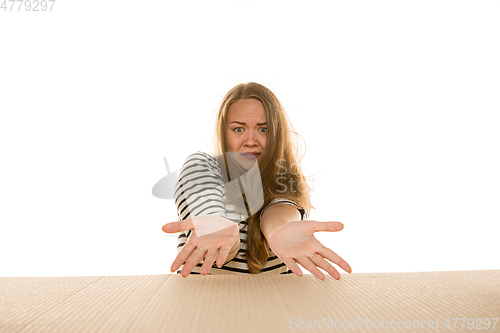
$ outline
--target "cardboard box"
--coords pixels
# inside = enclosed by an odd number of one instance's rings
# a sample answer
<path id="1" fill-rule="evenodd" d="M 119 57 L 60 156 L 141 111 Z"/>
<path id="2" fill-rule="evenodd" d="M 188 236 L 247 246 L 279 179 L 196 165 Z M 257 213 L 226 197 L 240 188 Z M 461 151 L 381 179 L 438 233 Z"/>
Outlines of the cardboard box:
<path id="1" fill-rule="evenodd" d="M 0 278 L 0 332 L 218 332 L 353 332 L 380 332 L 385 331 L 402 332 L 478 332 L 500 332 L 500 270 L 469 271 L 397 273 L 362 273 L 342 274 L 338 281 L 328 276 L 323 282 L 312 275 L 305 276 L 265 274 L 218 275 L 206 276 L 192 275 L 184 278 L 176 274 L 141 276 L 54 277 L 36 277 Z"/>

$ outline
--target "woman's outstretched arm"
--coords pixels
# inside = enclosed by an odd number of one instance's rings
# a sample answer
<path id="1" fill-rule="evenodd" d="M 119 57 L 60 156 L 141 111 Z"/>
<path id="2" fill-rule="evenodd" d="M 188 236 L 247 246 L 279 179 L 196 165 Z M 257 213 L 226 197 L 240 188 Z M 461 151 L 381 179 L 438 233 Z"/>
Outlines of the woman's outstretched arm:
<path id="1" fill-rule="evenodd" d="M 232 221 L 216 215 L 207 215 L 205 216 L 194 216 L 181 221 L 168 223 L 161 228 L 165 233 L 174 233 L 186 230 L 191 230 L 193 235 L 183 247 L 172 264 L 171 271 L 174 272 L 185 262 L 181 274 L 184 278 L 189 274 L 195 265 L 205 257 L 205 261 L 202 266 L 200 271 L 201 275 L 207 274 L 215 260 L 219 268 L 226 262 L 232 259 L 235 255 L 239 246 L 239 227 Z"/>
<path id="2" fill-rule="evenodd" d="M 299 264 L 321 280 L 325 279 L 324 275 L 318 268 L 318 267 L 326 271 L 335 279 L 340 279 L 340 274 L 326 259 L 336 264 L 348 273 L 353 271 L 347 262 L 330 249 L 320 243 L 314 236 L 314 232 L 323 231 L 335 232 L 343 229 L 343 224 L 337 221 L 321 222 L 309 220 L 300 220 L 300 215 L 297 209 L 293 206 L 281 204 L 276 204 L 269 208 L 263 213 L 260 223 L 261 230 L 274 253 L 298 276 L 304 275 L 297 264 Z"/>
<path id="3" fill-rule="evenodd" d="M 178 238 L 178 254 L 171 267 L 173 272 L 182 266 L 181 275 L 186 278 L 197 265 L 202 264 L 199 273 L 203 275 L 207 274 L 216 259 L 218 268 L 236 256 L 239 245 L 239 229 L 238 224 L 227 219 L 224 201 L 224 184 L 216 159 L 203 152 L 197 152 L 188 156 L 180 172 L 178 181 L 175 188 L 175 200 L 179 221 L 167 224 L 161 229 L 165 232 L 172 233 L 182 232 Z"/>
<path id="4" fill-rule="evenodd" d="M 261 230 L 267 240 L 269 240 L 268 236 L 283 225 L 288 222 L 292 221 L 301 220 L 301 215 L 299 211 L 294 206 L 286 204 L 275 204 L 266 209 L 262 215 L 260 223 Z"/>

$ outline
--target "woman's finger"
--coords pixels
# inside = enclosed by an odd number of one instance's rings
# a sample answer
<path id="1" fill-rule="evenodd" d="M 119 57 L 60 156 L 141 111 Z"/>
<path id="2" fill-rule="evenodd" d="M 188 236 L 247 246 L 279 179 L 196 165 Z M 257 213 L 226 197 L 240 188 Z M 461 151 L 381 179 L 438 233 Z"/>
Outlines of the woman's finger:
<path id="1" fill-rule="evenodd" d="M 200 271 L 201 276 L 202 275 L 206 275 L 210 269 L 211 269 L 213 264 L 217 257 L 217 254 L 218 250 L 213 248 L 211 250 L 210 248 L 205 256 L 205 259 Z"/>
<path id="2" fill-rule="evenodd" d="M 315 253 L 311 258 L 311 261 L 316 265 L 325 271 L 331 276 L 337 280 L 341 279 L 340 278 L 340 275 L 338 271 L 330 264 L 324 259 L 324 257 L 319 254 Z"/>
<path id="3" fill-rule="evenodd" d="M 320 255 L 332 262 L 336 264 L 340 267 L 345 271 L 351 274 L 352 270 L 352 269 L 348 263 L 332 250 L 326 247 L 324 247 L 322 251 L 321 250 Z"/>
<path id="4" fill-rule="evenodd" d="M 311 228 L 312 232 L 327 231 L 333 232 L 340 231 L 344 228 L 344 227 L 343 223 L 336 221 L 323 222 L 315 221 L 308 221 L 312 223 L 308 223 L 309 228 Z"/>
<path id="5" fill-rule="evenodd" d="M 183 247 L 174 260 L 171 266 L 171 270 L 172 274 L 174 272 L 183 264 L 196 248 L 196 247 L 193 243 L 188 241 Z"/>
<path id="6" fill-rule="evenodd" d="M 171 222 L 166 224 L 162 227 L 162 231 L 166 232 L 167 233 L 174 233 L 183 231 L 187 230 L 191 230 L 194 229 L 193 223 L 191 218 L 188 218 L 188 219 L 175 222 Z"/>
<path id="7" fill-rule="evenodd" d="M 197 247 L 192 253 L 187 260 L 181 272 L 182 277 L 187 277 L 191 272 L 195 265 L 196 266 L 204 258 L 206 251 L 207 250 L 200 247 Z"/>
<path id="8" fill-rule="evenodd" d="M 302 271 L 296 263 L 294 259 L 290 258 L 286 258 L 282 260 L 289 269 L 292 270 L 293 273 L 300 277 L 304 274 L 303 273 Z"/>
<path id="9" fill-rule="evenodd" d="M 298 263 L 303 267 L 309 271 L 315 276 L 321 280 L 325 280 L 325 276 L 311 260 L 307 256 L 303 255 L 297 258 Z"/>
<path id="10" fill-rule="evenodd" d="M 230 250 L 231 246 L 227 245 L 225 245 L 220 248 L 216 263 L 219 268 L 223 265 L 226 260 Z"/>

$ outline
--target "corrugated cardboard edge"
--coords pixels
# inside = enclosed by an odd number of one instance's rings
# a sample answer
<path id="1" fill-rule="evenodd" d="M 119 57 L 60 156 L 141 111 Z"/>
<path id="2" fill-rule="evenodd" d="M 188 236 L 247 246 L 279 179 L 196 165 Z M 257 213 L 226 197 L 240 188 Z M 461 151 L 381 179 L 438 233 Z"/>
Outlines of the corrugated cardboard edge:
<path id="1" fill-rule="evenodd" d="M 324 282 L 311 275 L 304 276 L 263 274 L 259 275 L 222 275 L 204 276 L 194 275 L 184 278 L 176 274 L 137 276 L 73 277 L 38 277 L 0 278 L 0 332 L 247 332 L 333 331 L 338 332 L 356 331 L 361 332 L 382 331 L 372 326 L 390 322 L 394 331 L 419 332 L 455 331 L 442 326 L 447 318 L 472 318 L 477 328 L 481 321 L 484 332 L 500 330 L 500 322 L 495 329 L 485 330 L 485 318 L 498 318 L 500 314 L 500 270 L 472 271 L 392 273 L 364 273 L 342 274 L 339 281 L 327 276 Z M 400 329 L 394 327 L 400 322 L 422 326 Z M 428 327 L 438 320 L 439 330 Z M 466 324 L 460 332 L 477 331 L 468 329 Z"/>

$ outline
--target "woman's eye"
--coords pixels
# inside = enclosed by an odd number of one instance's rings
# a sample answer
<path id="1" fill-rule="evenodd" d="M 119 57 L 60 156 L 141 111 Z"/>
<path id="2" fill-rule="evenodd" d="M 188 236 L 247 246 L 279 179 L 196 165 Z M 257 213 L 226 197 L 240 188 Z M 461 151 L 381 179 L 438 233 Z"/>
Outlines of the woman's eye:
<path id="1" fill-rule="evenodd" d="M 241 132 L 244 130 L 240 127 L 236 127 L 238 128 L 234 128 L 233 131 L 237 132 Z M 260 131 L 264 133 L 267 132 L 267 128 L 263 127 L 259 129 Z M 237 131 L 240 130 L 242 131 Z"/>

